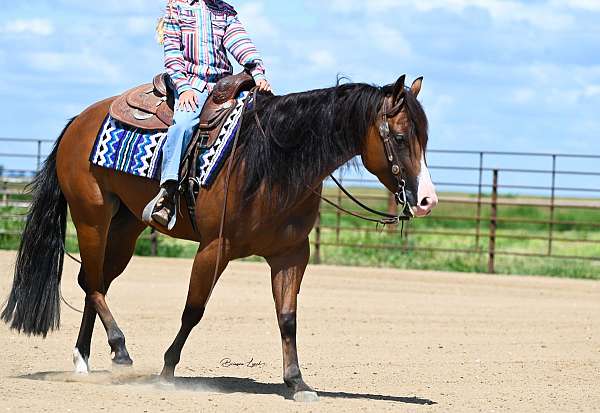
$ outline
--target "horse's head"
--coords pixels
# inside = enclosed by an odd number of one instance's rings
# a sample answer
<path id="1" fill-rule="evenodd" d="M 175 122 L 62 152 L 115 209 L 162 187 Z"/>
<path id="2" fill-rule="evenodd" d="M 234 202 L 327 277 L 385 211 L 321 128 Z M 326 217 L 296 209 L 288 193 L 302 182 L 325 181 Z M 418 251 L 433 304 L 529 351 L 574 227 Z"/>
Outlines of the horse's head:
<path id="1" fill-rule="evenodd" d="M 405 205 L 404 215 L 421 217 L 429 214 L 439 201 L 427 167 L 425 155 L 428 137 L 427 118 L 417 98 L 422 86 L 422 78 L 415 79 L 410 88 L 405 88 L 405 78 L 403 74 L 395 84 L 383 88 L 385 95 L 375 122 L 370 129 L 361 154 L 364 166 L 379 179 L 396 197 L 398 202 Z"/>

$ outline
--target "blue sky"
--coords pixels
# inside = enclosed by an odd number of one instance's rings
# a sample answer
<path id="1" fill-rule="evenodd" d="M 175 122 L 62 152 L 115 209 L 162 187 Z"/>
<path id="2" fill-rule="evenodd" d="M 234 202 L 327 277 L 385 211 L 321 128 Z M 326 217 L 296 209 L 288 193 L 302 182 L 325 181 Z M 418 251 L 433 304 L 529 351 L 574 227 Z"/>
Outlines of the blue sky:
<path id="1" fill-rule="evenodd" d="M 431 147 L 441 149 L 511 150 L 557 152 L 600 153 L 597 145 L 600 128 L 600 0 L 335 0 L 325 1 L 231 0 L 264 57 L 270 79 L 278 94 L 334 85 L 338 72 L 356 81 L 380 84 L 393 82 L 399 75 L 406 73 L 410 79 L 422 75 L 426 77 L 421 98 L 429 117 Z M 164 8 L 165 0 L 34 0 L 4 2 L 0 20 L 0 136 L 54 138 L 67 120 L 95 101 L 117 94 L 134 85 L 145 82 L 162 68 L 162 51 L 153 38 L 154 24 Z"/>

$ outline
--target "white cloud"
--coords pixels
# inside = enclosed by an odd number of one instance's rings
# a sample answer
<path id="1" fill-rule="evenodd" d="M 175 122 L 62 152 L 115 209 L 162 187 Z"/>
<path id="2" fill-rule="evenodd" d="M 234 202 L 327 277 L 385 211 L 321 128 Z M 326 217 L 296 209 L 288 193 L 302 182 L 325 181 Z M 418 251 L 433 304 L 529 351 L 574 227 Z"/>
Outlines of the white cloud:
<path id="1" fill-rule="evenodd" d="M 264 11 L 264 4 L 261 2 L 250 2 L 244 4 L 237 8 L 239 15 L 239 17 L 246 29 L 250 32 L 251 36 L 260 37 L 266 37 L 271 38 L 277 36 L 278 32 L 274 23 L 269 20 Z"/>
<path id="2" fill-rule="evenodd" d="M 582 95 L 585 97 L 595 97 L 600 96 L 600 84 L 589 84 L 584 87 L 582 91 Z"/>
<path id="3" fill-rule="evenodd" d="M 470 9 L 478 9 L 487 13 L 493 21 L 500 23 L 515 22 L 523 22 L 545 30 L 558 30 L 571 26 L 575 21 L 574 17 L 564 10 L 564 0 L 562 4 L 557 0 L 551 0 L 545 3 L 534 3 L 509 0 L 382 0 L 335 0 L 330 3 L 330 8 L 335 11 L 345 13 L 357 11 L 363 11 L 375 15 L 392 11 L 402 12 L 404 10 L 413 9 L 423 12 L 430 12 L 436 10 L 443 10 L 457 14 L 461 14 Z M 583 8 L 590 10 L 600 10 L 600 4 L 599 0 L 567 0 L 569 6 Z"/>
<path id="4" fill-rule="evenodd" d="M 33 53 L 27 56 L 27 60 L 29 61 L 31 67 L 38 70 L 47 71 L 60 71 L 66 68 L 72 56 L 63 53 L 53 52 L 39 52 L 37 53 Z"/>
<path id="5" fill-rule="evenodd" d="M 398 58 L 403 58 L 411 56 L 411 47 L 409 42 L 400 31 L 380 23 L 378 24 L 371 24 L 368 29 L 369 33 L 372 38 L 373 45 L 379 48 L 385 52 Z"/>
<path id="6" fill-rule="evenodd" d="M 553 0 L 552 3 L 558 6 L 566 6 L 570 8 L 577 9 L 592 11 L 600 11 L 600 1 L 596 0 Z"/>
<path id="7" fill-rule="evenodd" d="M 515 78 L 526 78 L 529 86 L 524 86 L 525 90 L 535 90 L 535 96 L 528 96 L 524 92 L 520 95 L 512 94 L 516 101 L 522 97 L 524 103 L 531 103 L 535 98 L 536 103 L 542 102 L 551 107 L 571 105 L 580 105 L 583 100 L 600 98 L 600 65 L 561 65 L 536 63 L 529 65 L 514 67 Z"/>
<path id="8" fill-rule="evenodd" d="M 434 123 L 443 122 L 449 118 L 453 108 L 455 107 L 457 103 L 455 97 L 445 94 L 436 95 L 430 91 L 426 91 L 424 95 L 419 97 L 425 101 L 427 100 L 426 109 L 429 119 Z"/>
<path id="9" fill-rule="evenodd" d="M 327 69 L 332 67 L 336 64 L 336 59 L 330 51 L 321 49 L 322 50 L 316 50 L 310 53 L 308 57 L 309 62 L 312 64 L 313 68 L 318 69 Z"/>
<path id="10" fill-rule="evenodd" d="M 82 50 L 84 51 L 67 53 L 57 52 L 36 52 L 25 55 L 26 60 L 32 69 L 43 72 L 53 72 L 65 75 L 71 74 L 75 79 L 80 79 L 84 81 L 91 80 L 100 83 L 104 82 L 111 83 L 116 82 L 120 79 L 122 71 L 116 64 L 89 50 Z"/>
<path id="11" fill-rule="evenodd" d="M 415 2 L 415 6 L 421 10 L 444 9 L 450 10 L 456 12 L 463 12 L 469 8 L 476 8 L 486 11 L 494 21 L 503 22 L 524 22 L 540 28 L 551 30 L 560 29 L 570 26 L 574 21 L 573 17 L 548 4 L 530 3 L 502 0 L 430 0 L 426 2 Z"/>
<path id="12" fill-rule="evenodd" d="M 85 10 L 93 12 L 96 14 L 121 14 L 125 13 L 142 14 L 151 14 L 160 13 L 165 10 L 166 0 L 112 0 L 92 1 L 70 0 L 44 0 L 51 6 L 74 10 Z"/>
<path id="13" fill-rule="evenodd" d="M 50 20 L 39 18 L 35 18 L 31 19 L 18 19 L 4 23 L 0 29 L 0 33 L 17 34 L 27 34 L 41 36 L 49 36 L 53 34 L 55 30 L 54 26 Z"/>
<path id="14" fill-rule="evenodd" d="M 157 19 L 153 19 L 148 17 L 131 17 L 127 19 L 127 25 L 128 31 L 132 34 L 136 35 L 145 34 L 152 35 L 154 32 L 156 27 Z"/>
<path id="15" fill-rule="evenodd" d="M 511 100 L 515 103 L 520 104 L 525 104 L 529 103 L 534 99 L 535 95 L 535 91 L 529 88 L 520 88 L 513 91 Z"/>

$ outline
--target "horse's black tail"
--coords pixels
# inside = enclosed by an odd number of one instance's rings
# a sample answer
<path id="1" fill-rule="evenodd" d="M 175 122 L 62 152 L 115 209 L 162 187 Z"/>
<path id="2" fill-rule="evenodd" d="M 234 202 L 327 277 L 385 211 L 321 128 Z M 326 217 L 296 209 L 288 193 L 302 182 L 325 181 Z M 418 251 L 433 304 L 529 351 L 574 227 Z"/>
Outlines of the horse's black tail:
<path id="1" fill-rule="evenodd" d="M 32 196 L 32 202 L 29 209 L 16 260 L 12 290 L 1 315 L 2 319 L 14 329 L 29 334 L 46 336 L 48 331 L 56 329 L 60 326 L 60 285 L 64 256 L 64 246 L 67 212 L 67 202 L 60 188 L 56 171 L 56 157 L 60 141 L 73 120 L 72 118 L 63 130 L 48 158 L 27 189 Z"/>

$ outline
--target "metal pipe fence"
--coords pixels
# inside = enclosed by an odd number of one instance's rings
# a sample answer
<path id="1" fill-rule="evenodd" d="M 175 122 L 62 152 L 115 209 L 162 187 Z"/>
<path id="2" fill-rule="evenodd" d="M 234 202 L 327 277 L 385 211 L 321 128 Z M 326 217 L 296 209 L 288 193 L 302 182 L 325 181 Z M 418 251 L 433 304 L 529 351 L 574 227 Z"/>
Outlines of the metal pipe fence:
<path id="1" fill-rule="evenodd" d="M 403 254 L 472 254 L 487 258 L 487 270 L 491 273 L 496 272 L 497 257 L 532 257 L 573 261 L 600 262 L 600 228 L 600 155 L 491 151 L 429 150 L 430 169 L 440 195 L 440 207 L 430 216 L 406 227 L 403 232 L 391 226 L 384 230 L 368 226 L 323 203 L 311 238 L 313 262 L 318 263 L 328 262 L 328 257 L 334 250 L 347 249 L 354 251 L 399 251 Z M 24 219 L 23 210 L 28 204 L 28 198 L 22 192 L 24 185 L 30 181 L 42 163 L 53 140 L 0 138 L 0 218 L 2 222 L 18 222 Z M 343 174 L 340 170 L 338 178 L 347 186 L 353 189 L 366 204 L 395 213 L 397 209 L 392 196 L 385 191 L 374 177 L 366 178 L 355 174 Z M 331 199 L 353 210 L 339 189 L 334 189 L 326 180 L 324 193 Z M 145 236 L 151 245 L 151 255 L 160 254 L 160 234 L 152 232 Z M 18 229 L 5 225 L 0 227 L 0 237 L 18 238 L 20 233 Z M 27 152 L 9 151 L 11 144 L 30 145 Z M 19 160 L 17 167 L 2 167 L 2 163 L 9 162 L 13 166 L 15 158 Z M 518 248 L 506 248 L 505 242 L 517 243 Z M 455 179 L 448 179 L 448 173 L 459 174 Z M 433 245 L 427 240 L 435 237 L 437 244 Z M 499 159 L 509 160 L 508 165 L 502 165 Z M 566 159 L 569 166 L 561 168 Z"/>

